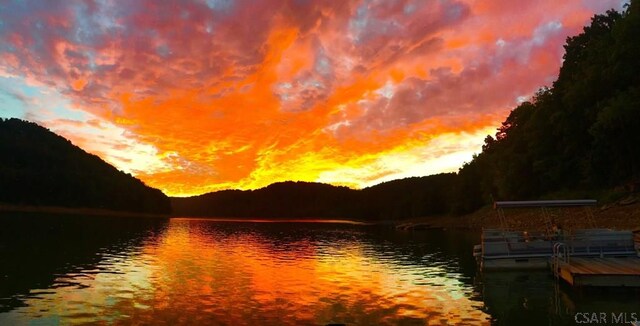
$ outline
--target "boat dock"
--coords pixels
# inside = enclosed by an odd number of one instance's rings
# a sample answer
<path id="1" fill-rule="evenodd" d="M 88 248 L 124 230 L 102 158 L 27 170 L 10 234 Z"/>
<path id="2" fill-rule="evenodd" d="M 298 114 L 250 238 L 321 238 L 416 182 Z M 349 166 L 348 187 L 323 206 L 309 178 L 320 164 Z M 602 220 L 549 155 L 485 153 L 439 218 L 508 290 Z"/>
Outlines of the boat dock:
<path id="1" fill-rule="evenodd" d="M 588 208 L 595 205 L 596 200 L 549 200 L 538 201 L 495 202 L 495 207 L 503 227 L 499 229 L 484 229 L 481 236 L 481 244 L 474 246 L 473 252 L 481 271 L 543 268 L 550 269 L 557 280 L 562 280 L 573 286 L 614 287 L 640 287 L 640 232 L 627 230 L 596 229 L 592 212 Z M 503 208 L 537 208 L 541 210 L 544 226 L 544 232 L 517 231 L 508 227 L 508 221 L 504 215 Z M 592 227 L 586 229 L 560 230 L 555 224 L 551 209 L 565 207 L 585 207 L 587 213 L 585 217 Z"/>
<path id="2" fill-rule="evenodd" d="M 550 260 L 549 265 L 554 276 L 559 280 L 563 280 L 573 286 L 616 287 L 640 287 L 640 255 L 637 244 L 632 234 L 631 239 L 626 239 L 622 238 L 623 243 L 612 243 L 608 241 L 610 245 L 616 246 L 616 251 L 609 251 L 607 256 L 602 250 L 600 254 L 592 255 L 584 255 L 585 250 L 589 253 L 597 253 L 597 250 L 592 250 L 588 247 L 578 252 L 570 245 L 563 243 L 555 243 L 553 250 L 553 255 Z M 627 241 L 627 248 L 621 245 Z M 575 254 L 584 254 L 579 256 Z"/>
<path id="3" fill-rule="evenodd" d="M 565 281 L 573 286 L 620 287 L 640 287 L 640 258 L 636 257 L 622 257 L 618 258 L 612 257 L 572 257 L 567 261 L 561 260 L 552 264 L 553 272 L 556 277 Z"/>

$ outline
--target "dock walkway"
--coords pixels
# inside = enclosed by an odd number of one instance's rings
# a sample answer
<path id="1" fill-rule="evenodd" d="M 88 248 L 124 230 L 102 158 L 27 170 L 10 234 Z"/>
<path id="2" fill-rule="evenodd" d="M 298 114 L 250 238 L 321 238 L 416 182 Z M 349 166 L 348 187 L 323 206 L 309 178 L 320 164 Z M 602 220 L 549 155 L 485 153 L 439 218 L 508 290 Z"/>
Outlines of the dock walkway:
<path id="1" fill-rule="evenodd" d="M 640 257 L 630 257 L 572 257 L 567 260 L 556 260 L 552 265 L 555 276 L 564 280 L 574 286 L 638 287 L 640 287 Z"/>

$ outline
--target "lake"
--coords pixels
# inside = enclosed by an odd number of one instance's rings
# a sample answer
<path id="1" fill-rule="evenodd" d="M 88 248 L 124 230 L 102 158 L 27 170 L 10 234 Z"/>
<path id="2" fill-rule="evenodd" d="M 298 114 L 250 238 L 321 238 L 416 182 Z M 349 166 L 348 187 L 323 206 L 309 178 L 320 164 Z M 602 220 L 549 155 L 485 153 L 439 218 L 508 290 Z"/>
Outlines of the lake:
<path id="1" fill-rule="evenodd" d="M 640 297 L 637 292 L 617 290 L 579 291 L 557 283 L 546 271 L 478 274 L 472 255 L 472 245 L 479 242 L 478 231 L 438 230 L 399 232 L 388 226 L 362 225 L 346 223 L 283 222 L 245 222 L 182 218 L 162 219 L 66 216 L 2 213 L 0 217 L 0 325 L 29 324 L 46 325 L 100 323 L 106 324 L 317 325 L 340 323 L 351 325 L 473 325 L 477 324 L 518 325 L 575 325 L 604 313 L 611 323 L 611 315 L 640 319 Z"/>

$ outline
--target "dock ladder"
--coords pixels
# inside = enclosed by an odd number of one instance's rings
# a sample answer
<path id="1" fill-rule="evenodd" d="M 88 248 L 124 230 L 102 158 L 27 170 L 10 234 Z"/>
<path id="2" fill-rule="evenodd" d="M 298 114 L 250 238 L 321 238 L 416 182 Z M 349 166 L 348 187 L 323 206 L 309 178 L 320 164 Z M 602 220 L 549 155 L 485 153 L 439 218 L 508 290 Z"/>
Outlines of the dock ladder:
<path id="1" fill-rule="evenodd" d="M 551 261 L 551 265 L 552 271 L 557 281 L 560 277 L 560 262 L 569 263 L 570 261 L 570 257 L 568 248 L 566 244 L 561 242 L 556 242 L 553 246 L 553 255 Z"/>

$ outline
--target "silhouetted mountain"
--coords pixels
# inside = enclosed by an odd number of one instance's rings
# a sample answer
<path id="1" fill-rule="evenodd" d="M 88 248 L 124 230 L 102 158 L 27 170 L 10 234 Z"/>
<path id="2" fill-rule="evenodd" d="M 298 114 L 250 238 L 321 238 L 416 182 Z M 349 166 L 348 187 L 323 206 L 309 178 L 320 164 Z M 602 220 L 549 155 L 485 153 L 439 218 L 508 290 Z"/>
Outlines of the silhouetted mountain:
<path id="1" fill-rule="evenodd" d="M 356 190 L 319 183 L 301 182 L 288 182 L 276 183 L 257 190 L 225 190 L 187 198 L 171 198 L 174 214 L 188 216 L 249 217 L 290 218 L 346 218 L 368 220 L 386 220 L 440 214 L 449 212 L 447 204 L 455 174 L 440 174 L 421 178 L 417 177 L 392 181 L 361 190 Z"/>
<path id="2" fill-rule="evenodd" d="M 130 175 L 120 171 L 94 155 L 90 154 L 75 146 L 71 142 L 36 124 L 16 119 L 0 120 L 0 203 L 26 205 L 95 208 L 148 213 L 170 213 L 170 200 L 159 190 L 148 187 L 139 180 Z"/>
<path id="3" fill-rule="evenodd" d="M 360 190 L 360 202 L 362 206 L 357 209 L 360 217 L 366 219 L 373 218 L 382 220 L 393 219 L 399 219 L 446 214 L 450 212 L 451 200 L 453 193 L 456 176 L 453 172 L 422 177 L 414 177 L 390 181 Z"/>
<path id="4" fill-rule="evenodd" d="M 235 190 L 225 190 L 188 198 L 171 198 L 172 206 L 176 215 L 199 216 L 253 217 L 279 217 L 283 218 L 302 217 L 342 217 L 344 213 L 343 209 L 348 202 L 352 201 L 352 191 L 345 187 L 336 187 L 324 184 L 301 182 L 285 182 L 273 184 L 262 189 L 245 191 Z"/>

